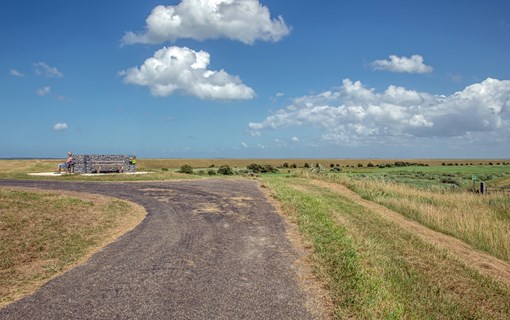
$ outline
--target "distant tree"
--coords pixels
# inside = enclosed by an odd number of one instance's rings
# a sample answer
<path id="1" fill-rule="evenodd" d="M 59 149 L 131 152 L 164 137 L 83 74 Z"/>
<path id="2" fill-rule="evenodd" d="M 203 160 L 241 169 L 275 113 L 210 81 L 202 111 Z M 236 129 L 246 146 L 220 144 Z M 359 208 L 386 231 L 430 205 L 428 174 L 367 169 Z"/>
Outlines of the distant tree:
<path id="1" fill-rule="evenodd" d="M 374 163 L 373 165 L 370 161 L 367 165 L 367 167 L 374 167 Z"/>
<path id="2" fill-rule="evenodd" d="M 310 165 L 307 161 L 304 165 L 305 168 L 310 168 Z"/>
<path id="3" fill-rule="evenodd" d="M 358 165 L 356 165 L 360 168 L 364 166 L 363 165 L 362 163 L 358 163 Z"/>
<path id="4" fill-rule="evenodd" d="M 333 163 L 332 163 L 330 164 L 330 168 L 332 168 L 336 165 Z"/>
<path id="5" fill-rule="evenodd" d="M 291 165 L 291 168 L 297 168 L 297 165 L 295 163 Z"/>

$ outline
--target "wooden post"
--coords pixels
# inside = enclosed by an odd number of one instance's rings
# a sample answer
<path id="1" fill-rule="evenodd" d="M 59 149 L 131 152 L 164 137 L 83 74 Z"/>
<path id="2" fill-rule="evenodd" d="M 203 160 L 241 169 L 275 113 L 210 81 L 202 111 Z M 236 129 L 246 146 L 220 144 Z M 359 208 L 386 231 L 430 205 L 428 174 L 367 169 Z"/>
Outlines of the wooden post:
<path id="1" fill-rule="evenodd" d="M 480 193 L 482 194 L 486 194 L 487 192 L 487 186 L 485 182 L 480 182 Z"/>

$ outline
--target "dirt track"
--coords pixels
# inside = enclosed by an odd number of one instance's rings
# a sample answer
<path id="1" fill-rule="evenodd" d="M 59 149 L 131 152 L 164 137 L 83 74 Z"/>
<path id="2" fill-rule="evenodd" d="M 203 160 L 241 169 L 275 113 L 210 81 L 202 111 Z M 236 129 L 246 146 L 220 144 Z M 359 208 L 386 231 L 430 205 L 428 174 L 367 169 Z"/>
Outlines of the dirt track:
<path id="1" fill-rule="evenodd" d="M 464 242 L 456 238 L 428 228 L 417 222 L 408 219 L 400 214 L 374 202 L 363 199 L 361 196 L 342 185 L 336 183 L 332 183 L 316 180 L 312 180 L 315 185 L 327 188 L 339 193 L 373 212 L 380 214 L 382 217 L 395 223 L 407 230 L 421 237 L 426 241 L 448 251 L 457 257 L 458 259 L 481 273 L 510 285 L 510 264 L 481 251 L 474 249 Z"/>
<path id="2" fill-rule="evenodd" d="M 32 187 L 59 190 L 69 190 L 101 194 L 126 199 L 141 204 L 149 214 L 139 226 L 96 254 L 86 263 L 49 282 L 34 294 L 0 310 L 0 319 L 313 319 L 319 317 L 310 311 L 313 307 L 298 282 L 295 261 L 300 257 L 285 236 L 285 225 L 273 207 L 266 200 L 254 181 L 201 180 L 197 181 L 134 183 L 87 183 L 36 181 L 14 181 L 0 180 L 0 186 Z"/>

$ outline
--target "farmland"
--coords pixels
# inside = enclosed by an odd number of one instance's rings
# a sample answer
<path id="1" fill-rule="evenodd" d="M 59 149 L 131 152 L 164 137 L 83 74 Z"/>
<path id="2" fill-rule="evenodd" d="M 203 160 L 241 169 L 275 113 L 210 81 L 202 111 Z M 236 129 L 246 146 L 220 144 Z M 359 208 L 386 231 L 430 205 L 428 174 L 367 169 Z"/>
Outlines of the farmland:
<path id="1" fill-rule="evenodd" d="M 72 175 L 51 178 L 69 180 L 98 180 L 113 181 L 223 178 L 234 179 L 257 179 L 288 222 L 297 228 L 300 241 L 309 251 L 308 263 L 316 280 L 328 293 L 330 312 L 335 318 L 388 319 L 438 318 L 459 319 L 508 319 L 510 311 L 510 193 L 504 189 L 490 189 L 510 185 L 510 160 L 450 160 L 296 159 L 140 159 L 137 168 L 151 173 L 143 176 L 123 176 L 85 177 Z M 0 161 L 0 178 L 17 178 L 28 179 L 26 172 L 52 170 L 57 162 L 48 160 L 32 161 Z M 263 173 L 250 171 L 246 168 L 278 168 L 277 173 Z M 225 176 L 217 173 L 220 166 L 230 166 L 234 175 Z M 481 181 L 489 185 L 489 193 L 483 195 L 477 192 Z M 188 165 L 188 174 L 178 172 L 183 165 Z"/>

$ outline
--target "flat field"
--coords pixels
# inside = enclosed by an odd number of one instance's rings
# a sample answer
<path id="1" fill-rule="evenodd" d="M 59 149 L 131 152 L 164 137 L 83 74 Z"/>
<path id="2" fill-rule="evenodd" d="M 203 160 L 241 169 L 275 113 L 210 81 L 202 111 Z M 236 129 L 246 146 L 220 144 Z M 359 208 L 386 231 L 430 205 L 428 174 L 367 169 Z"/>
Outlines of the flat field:
<path id="1" fill-rule="evenodd" d="M 51 179 L 120 181 L 133 180 L 197 179 L 210 177 L 208 172 L 216 170 L 224 164 L 234 168 L 238 178 L 257 176 L 262 186 L 275 200 L 281 212 L 299 231 L 299 239 L 310 252 L 309 262 L 317 282 L 328 292 L 332 316 L 336 318 L 381 319 L 509 319 L 510 311 L 510 189 L 500 188 L 510 186 L 510 160 L 452 160 L 302 159 L 141 159 L 137 169 L 152 172 L 144 176 L 129 177 L 121 175 L 97 177 L 69 176 L 55 177 Z M 28 178 L 25 172 L 50 171 L 59 161 L 0 161 L 0 178 Z M 279 173 L 250 173 L 245 167 L 252 163 L 278 167 Z M 194 174 L 183 174 L 175 172 L 185 163 L 194 168 Z M 489 193 L 484 195 L 477 193 L 481 181 L 489 185 Z M 215 173 L 215 178 L 225 178 Z"/>

